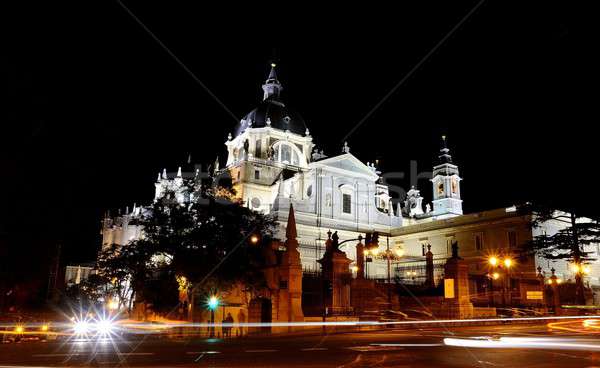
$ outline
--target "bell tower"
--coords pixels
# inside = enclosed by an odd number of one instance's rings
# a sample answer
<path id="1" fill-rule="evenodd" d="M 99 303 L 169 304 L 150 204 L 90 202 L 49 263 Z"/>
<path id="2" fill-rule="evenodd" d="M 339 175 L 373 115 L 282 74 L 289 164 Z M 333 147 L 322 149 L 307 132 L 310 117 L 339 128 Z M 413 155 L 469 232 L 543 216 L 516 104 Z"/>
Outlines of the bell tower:
<path id="1" fill-rule="evenodd" d="M 453 164 L 451 155 L 447 145 L 446 136 L 442 136 L 442 146 L 439 157 L 440 163 L 433 168 L 433 176 L 431 180 L 433 188 L 433 215 L 437 218 L 444 218 L 457 216 L 463 214 L 460 190 L 460 183 L 461 179 L 457 165 Z"/>

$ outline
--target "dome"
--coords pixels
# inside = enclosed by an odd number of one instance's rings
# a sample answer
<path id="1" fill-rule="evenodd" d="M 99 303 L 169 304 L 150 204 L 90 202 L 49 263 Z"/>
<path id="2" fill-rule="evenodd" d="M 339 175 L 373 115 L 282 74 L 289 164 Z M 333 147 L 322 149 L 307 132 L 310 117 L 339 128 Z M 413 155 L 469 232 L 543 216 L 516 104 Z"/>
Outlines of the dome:
<path id="1" fill-rule="evenodd" d="M 284 131 L 286 130 L 299 135 L 304 135 L 307 129 L 306 125 L 302 117 L 294 110 L 289 108 L 277 99 L 269 98 L 260 103 L 258 106 L 247 114 L 238 125 L 235 132 L 235 136 L 240 135 L 247 128 L 251 125 L 252 128 L 268 127 L 267 121 L 270 120 L 270 127 Z"/>
<path id="2" fill-rule="evenodd" d="M 235 132 L 236 137 L 243 133 L 247 127 L 258 128 L 269 126 L 284 131 L 288 131 L 300 135 L 304 135 L 307 130 L 305 123 L 301 116 L 294 110 L 287 107 L 279 98 L 280 93 L 283 88 L 277 77 L 275 69 L 276 64 L 272 63 L 270 72 L 265 82 L 262 86 L 264 93 L 263 101 L 253 110 L 246 115 L 237 126 Z"/>

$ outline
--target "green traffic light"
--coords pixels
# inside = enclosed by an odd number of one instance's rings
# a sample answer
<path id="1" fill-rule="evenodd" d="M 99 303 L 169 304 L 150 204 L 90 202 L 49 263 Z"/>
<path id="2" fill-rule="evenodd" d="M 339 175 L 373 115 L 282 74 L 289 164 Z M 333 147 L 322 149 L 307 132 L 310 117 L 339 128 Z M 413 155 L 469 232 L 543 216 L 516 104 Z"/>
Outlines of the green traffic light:
<path id="1" fill-rule="evenodd" d="M 209 309 L 214 310 L 219 306 L 219 299 L 215 296 L 211 296 L 208 301 L 208 305 Z"/>

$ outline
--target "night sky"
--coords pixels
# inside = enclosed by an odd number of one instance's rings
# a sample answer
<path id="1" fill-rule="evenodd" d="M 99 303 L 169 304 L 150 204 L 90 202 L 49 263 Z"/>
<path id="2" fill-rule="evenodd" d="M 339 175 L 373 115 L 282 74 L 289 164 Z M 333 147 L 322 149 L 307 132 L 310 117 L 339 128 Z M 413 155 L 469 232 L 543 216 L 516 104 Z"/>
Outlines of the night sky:
<path id="1" fill-rule="evenodd" d="M 2 139 L 0 159 L 0 256 L 14 279 L 44 279 L 54 246 L 63 243 L 63 263 L 93 261 L 100 244 L 100 219 L 105 210 L 149 202 L 153 197 L 155 176 L 164 167 L 173 172 L 191 153 L 194 163 L 211 163 L 218 154 L 224 164 L 226 135 L 236 126 L 233 118 L 116 0 L 65 5 L 50 4 L 2 10 L 3 48 L 0 57 L 1 86 L 4 94 L 1 112 Z M 465 212 L 492 209 L 525 200 L 545 200 L 598 216 L 591 162 L 598 152 L 592 125 L 597 124 L 597 92 L 590 93 L 598 63 L 581 41 L 584 21 L 573 15 L 587 12 L 562 2 L 498 2 L 484 2 L 347 140 L 354 155 L 367 162 L 379 159 L 382 172 L 406 172 L 405 180 L 396 183 L 408 190 L 410 160 L 418 161 L 418 171 L 430 171 L 435 160 L 441 134 L 447 134 L 451 152 L 463 175 L 462 191 Z M 219 8 L 202 3 L 198 8 L 164 1 L 158 5 L 128 2 L 124 3 L 239 120 L 263 97 L 260 88 L 273 58 L 278 62 L 278 76 L 284 87 L 283 100 L 302 114 L 319 148 L 331 155 L 339 154 L 346 134 L 478 4 L 474 1 L 433 3 L 389 8 L 383 4 L 329 7 L 304 2 L 285 7 L 280 3 L 242 8 L 232 2 Z M 431 196 L 430 183 L 421 179 L 418 184 L 428 202 Z"/>

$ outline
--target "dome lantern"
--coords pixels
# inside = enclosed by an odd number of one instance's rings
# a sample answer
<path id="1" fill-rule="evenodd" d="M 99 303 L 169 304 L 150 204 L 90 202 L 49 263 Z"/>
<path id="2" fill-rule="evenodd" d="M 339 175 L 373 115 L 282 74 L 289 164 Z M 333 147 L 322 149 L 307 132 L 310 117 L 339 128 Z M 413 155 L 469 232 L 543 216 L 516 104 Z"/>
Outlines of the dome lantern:
<path id="1" fill-rule="evenodd" d="M 265 100 L 273 98 L 277 99 L 279 97 L 280 93 L 283 88 L 280 82 L 278 81 L 275 69 L 276 65 L 275 63 L 271 63 L 271 69 L 266 81 L 262 86 L 263 92 L 264 90 L 263 100 Z"/>

